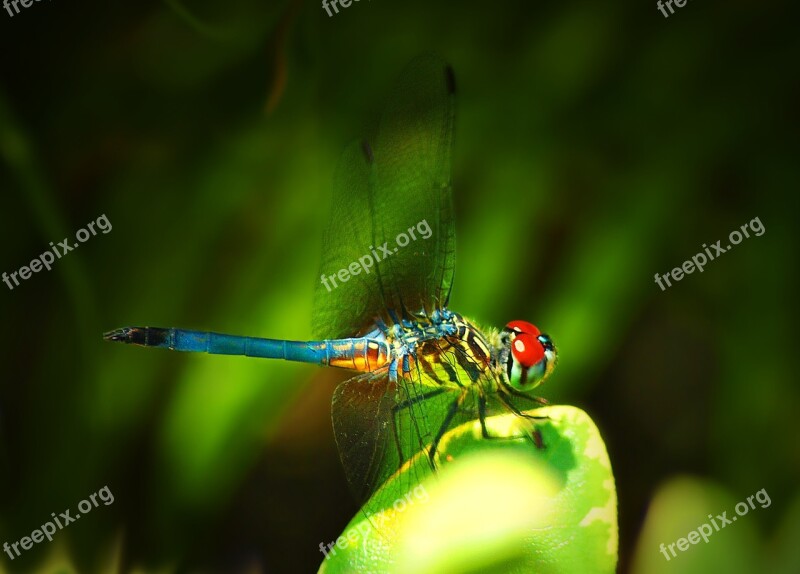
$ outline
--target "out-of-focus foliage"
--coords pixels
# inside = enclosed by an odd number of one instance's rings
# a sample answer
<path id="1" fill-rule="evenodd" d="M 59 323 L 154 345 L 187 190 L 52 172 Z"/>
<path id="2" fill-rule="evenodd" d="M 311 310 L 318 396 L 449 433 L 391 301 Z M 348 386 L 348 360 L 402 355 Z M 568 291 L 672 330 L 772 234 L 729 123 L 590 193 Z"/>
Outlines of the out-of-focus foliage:
<path id="1" fill-rule="evenodd" d="M 774 506 L 735 526 L 755 530 L 766 549 L 785 548 L 800 471 L 796 411 L 798 258 L 797 253 L 797 36 L 789 4 L 691 2 L 665 20 L 653 2 L 498 3 L 356 2 L 329 18 L 317 2 L 196 2 L 83 4 L 39 1 L 12 17 L 0 9 L 0 231 L 0 272 L 11 273 L 104 213 L 113 226 L 11 291 L 0 282 L 0 541 L 13 542 L 106 484 L 116 499 L 12 561 L 0 553 L 0 563 L 11 573 L 43 568 L 57 544 L 77 572 L 103 572 L 117 547 L 122 571 L 314 571 L 322 558 L 317 545 L 332 541 L 357 512 L 347 493 L 330 426 L 330 395 L 346 374 L 242 358 L 195 356 L 108 345 L 99 334 L 132 323 L 299 339 L 310 336 L 310 310 L 335 160 L 345 143 L 367 131 L 401 67 L 422 51 L 435 51 L 452 64 L 457 78 L 457 119 L 453 166 L 458 239 L 453 309 L 483 324 L 504 325 L 509 319 L 529 319 L 550 333 L 560 350 L 560 365 L 540 393 L 553 402 L 581 405 L 599 426 L 613 463 L 620 502 L 620 570 L 628 571 L 650 499 L 669 476 L 687 472 L 720 486 L 734 501 L 766 487 Z M 767 228 L 663 292 L 652 280 L 757 216 Z M 682 515 L 706 517 L 692 497 L 681 497 Z M 638 551 L 661 560 L 657 547 L 644 545 Z M 723 553 L 724 544 L 711 541 L 707 551 Z"/>
<path id="2" fill-rule="evenodd" d="M 800 571 L 800 554 L 797 550 L 797 536 L 800 525 L 800 507 L 796 501 L 791 504 L 773 507 L 768 491 L 764 489 L 739 497 L 713 483 L 689 477 L 680 477 L 672 480 L 657 491 L 650 506 L 633 564 L 633 574 L 657 574 L 678 571 L 689 574 L 719 571 L 741 574 L 763 571 L 784 574 Z M 780 525 L 773 543 L 766 545 L 758 532 L 756 514 L 777 512 Z"/>

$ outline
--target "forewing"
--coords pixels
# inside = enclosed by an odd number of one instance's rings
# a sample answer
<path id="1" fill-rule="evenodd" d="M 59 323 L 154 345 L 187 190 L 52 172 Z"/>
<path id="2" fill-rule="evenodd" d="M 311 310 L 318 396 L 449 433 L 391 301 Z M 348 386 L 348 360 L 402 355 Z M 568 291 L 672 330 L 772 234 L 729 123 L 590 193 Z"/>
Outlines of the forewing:
<path id="1" fill-rule="evenodd" d="M 373 228 L 369 194 L 369 180 L 371 167 L 368 163 L 362 145 L 358 142 L 353 142 L 345 150 L 340 159 L 334 178 L 332 205 L 329 223 L 323 235 L 323 247 L 320 265 L 320 277 L 315 288 L 312 324 L 313 337 L 321 339 L 328 339 L 348 337 L 358 334 L 367 324 L 371 324 L 383 304 L 378 277 L 374 272 L 367 273 L 362 271 L 342 283 L 337 273 L 342 269 L 347 269 L 367 252 L 373 240 Z"/>
<path id="2" fill-rule="evenodd" d="M 452 210 L 450 169 L 453 134 L 453 82 L 451 70 L 435 56 L 421 56 L 408 66 L 391 94 L 374 140 L 351 144 L 341 157 L 334 180 L 332 217 L 324 235 L 320 274 L 328 278 L 326 286 L 320 278 L 315 291 L 313 325 L 314 336 L 318 338 L 338 338 L 362 334 L 379 316 L 388 321 L 407 313 L 429 312 L 446 305 L 453 280 L 455 239 Z M 339 270 L 349 270 L 342 276 L 349 277 L 345 282 L 338 276 Z M 387 309 L 395 310 L 395 318 L 382 312 Z"/>
<path id="3" fill-rule="evenodd" d="M 378 272 L 383 288 L 386 307 L 401 312 L 420 313 L 446 306 L 454 274 L 455 233 L 452 212 L 451 183 L 451 157 L 454 121 L 454 81 L 451 69 L 434 55 L 425 55 L 416 59 L 406 68 L 390 97 L 372 148 L 374 158 L 370 187 L 374 210 L 374 246 L 387 245 L 392 254 L 379 263 Z M 403 246 L 406 237 L 410 241 Z"/>
<path id="4" fill-rule="evenodd" d="M 430 457 L 432 445 L 449 429 L 478 417 L 479 384 L 471 384 L 464 366 L 467 359 L 459 349 L 447 351 L 412 363 L 409 372 L 404 373 L 401 368 L 396 381 L 391 380 L 388 368 L 357 376 L 342 383 L 334 393 L 332 408 L 333 426 L 340 454 L 350 486 L 359 502 L 364 504 L 375 491 L 399 470 L 404 474 L 400 480 L 411 489 L 434 469 Z M 411 459 L 420 454 L 420 464 L 406 466 Z M 427 351 L 440 345 L 437 341 L 429 341 Z M 382 509 L 365 506 L 365 510 L 373 514 Z"/>

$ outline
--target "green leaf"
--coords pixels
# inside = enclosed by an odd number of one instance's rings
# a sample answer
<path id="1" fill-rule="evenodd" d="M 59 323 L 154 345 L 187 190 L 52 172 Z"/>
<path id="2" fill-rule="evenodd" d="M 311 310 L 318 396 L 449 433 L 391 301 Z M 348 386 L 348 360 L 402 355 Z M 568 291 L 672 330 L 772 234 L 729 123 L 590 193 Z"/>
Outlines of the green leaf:
<path id="1" fill-rule="evenodd" d="M 359 512 L 331 548 L 325 542 L 325 555 L 319 573 L 330 574 L 350 572 L 547 573 L 613 573 L 616 567 L 618 538 L 616 489 L 605 446 L 595 425 L 585 412 L 570 406 L 552 406 L 526 412 L 546 419 L 538 425 L 545 448 L 539 450 L 526 435 L 524 418 L 511 414 L 486 418 L 489 435 L 521 438 L 506 440 L 484 440 L 478 420 L 458 427 L 444 435 L 439 451 L 439 474 L 423 473 L 425 461 L 418 457 L 412 460 L 375 493 L 369 505 L 383 510 L 369 517 Z M 404 473 L 424 477 L 409 492 L 399 487 Z"/>
<path id="2" fill-rule="evenodd" d="M 766 563 L 770 565 L 766 570 L 777 574 L 791 574 L 800 572 L 800 546 L 796 543 L 800 536 L 800 493 L 797 493 L 792 503 L 788 503 L 788 509 L 781 523 L 776 530 L 772 543 L 767 549 L 767 558 Z"/>
<path id="3" fill-rule="evenodd" d="M 734 493 L 724 486 L 709 480 L 687 476 L 672 479 L 659 488 L 652 500 L 637 546 L 631 571 L 635 574 L 651 574 L 668 573 L 697 574 L 709 572 L 725 572 L 731 574 L 762 572 L 788 574 L 800 571 L 800 552 L 796 543 L 800 532 L 800 492 L 793 502 L 784 502 L 776 509 L 766 487 L 754 492 Z M 768 513 L 780 512 L 787 509 L 772 539 L 766 544 L 760 533 L 759 525 L 768 519 Z"/>
<path id="4" fill-rule="evenodd" d="M 726 512 L 726 518 L 736 520 L 734 510 L 737 500 L 726 489 L 711 482 L 690 477 L 680 477 L 671 480 L 660 488 L 651 502 L 634 558 L 632 572 L 639 574 L 652 574 L 681 572 L 686 574 L 714 572 L 724 572 L 732 574 L 759 572 L 758 560 L 759 543 L 756 529 L 757 518 L 743 518 L 724 527 L 722 521 L 717 522 L 718 531 L 712 522 L 716 516 Z M 707 542 L 695 535 L 696 544 L 689 543 L 689 534 L 704 525 L 708 527 Z M 671 543 L 674 554 L 668 549 Z M 678 544 L 685 546 L 682 551 Z"/>

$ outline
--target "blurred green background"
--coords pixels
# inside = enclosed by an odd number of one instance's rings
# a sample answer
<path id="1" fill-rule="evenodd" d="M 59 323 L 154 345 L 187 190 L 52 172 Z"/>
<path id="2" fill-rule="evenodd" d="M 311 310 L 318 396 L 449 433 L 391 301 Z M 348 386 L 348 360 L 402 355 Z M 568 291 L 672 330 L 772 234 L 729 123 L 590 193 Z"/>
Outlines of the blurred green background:
<path id="1" fill-rule="evenodd" d="M 113 227 L 11 291 L 0 284 L 0 366 L 0 542 L 17 540 L 107 484 L 116 500 L 12 561 L 0 553 L 0 571 L 313 572 L 322 559 L 318 543 L 333 541 L 357 510 L 347 492 L 330 425 L 330 395 L 347 373 L 252 359 L 184 355 L 104 343 L 101 332 L 128 324 L 182 327 L 278 338 L 309 338 L 312 300 L 334 166 L 341 149 L 373 124 L 398 73 L 419 52 L 435 51 L 452 64 L 457 78 L 457 117 L 453 175 L 457 218 L 457 269 L 452 308 L 488 326 L 526 318 L 549 332 L 561 351 L 559 367 L 540 393 L 551 401 L 585 408 L 603 432 L 616 475 L 620 516 L 620 572 L 684 571 L 692 552 L 726 557 L 727 572 L 774 571 L 799 558 L 792 545 L 800 528 L 797 332 L 798 34 L 788 3 L 690 2 L 666 20 L 653 2 L 459 3 L 360 1 L 329 18 L 317 2 L 205 2 L 36 2 L 13 17 L 0 10 L 0 230 L 0 270 L 10 273 L 105 213 Z M 670 511 L 689 516 L 690 529 L 764 487 L 773 501 L 724 534 L 667 564 L 656 545 L 685 535 L 687 530 L 640 538 L 643 526 L 671 524 Z M 766 229 L 664 292 L 653 280 L 757 216 Z M 697 496 L 673 496 L 686 484 Z"/>

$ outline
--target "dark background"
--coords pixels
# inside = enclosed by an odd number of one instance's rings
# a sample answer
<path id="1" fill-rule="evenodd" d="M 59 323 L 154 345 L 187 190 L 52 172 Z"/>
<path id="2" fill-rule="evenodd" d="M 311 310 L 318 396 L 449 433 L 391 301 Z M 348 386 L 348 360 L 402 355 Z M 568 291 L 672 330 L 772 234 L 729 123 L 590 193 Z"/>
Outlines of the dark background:
<path id="1" fill-rule="evenodd" d="M 560 365 L 541 393 L 552 402 L 578 405 L 594 418 L 606 441 L 617 481 L 620 517 L 620 572 L 630 571 L 649 502 L 670 478 L 683 474 L 709 481 L 737 501 L 765 487 L 773 504 L 749 517 L 762 565 L 784 550 L 776 540 L 800 522 L 798 501 L 797 270 L 798 33 L 796 16 L 777 3 L 690 1 L 667 20 L 652 2 L 438 3 L 361 0 L 329 18 L 317 2 L 36 2 L 13 17 L 0 10 L 0 271 L 11 273 L 104 213 L 113 226 L 11 291 L 0 284 L 0 542 L 17 540 L 106 484 L 116 498 L 13 562 L 0 553 L 0 571 L 315 572 L 322 558 L 318 544 L 334 540 L 357 510 L 347 493 L 330 426 L 330 395 L 345 373 L 244 358 L 190 356 L 103 343 L 101 332 L 128 324 L 171 326 L 280 338 L 309 338 L 312 300 L 334 166 L 341 149 L 373 124 L 399 71 L 421 51 L 435 51 L 452 64 L 458 84 L 453 176 L 457 218 L 457 273 L 451 308 L 489 326 L 526 318 L 549 332 L 560 349 Z M 766 229 L 663 292 L 653 274 L 665 273 L 757 216 Z"/>

